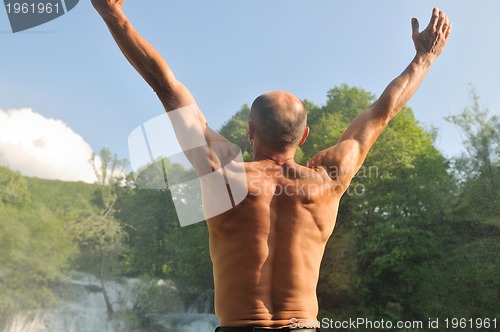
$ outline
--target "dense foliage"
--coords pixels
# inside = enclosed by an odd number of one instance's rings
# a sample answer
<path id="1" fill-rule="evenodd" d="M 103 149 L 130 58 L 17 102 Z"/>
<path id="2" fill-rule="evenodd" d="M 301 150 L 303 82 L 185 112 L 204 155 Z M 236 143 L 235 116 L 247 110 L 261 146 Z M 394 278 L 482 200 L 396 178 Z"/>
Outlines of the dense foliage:
<path id="1" fill-rule="evenodd" d="M 81 208 L 90 201 L 94 186 L 82 183 L 73 183 L 27 178 L 22 177 L 19 173 L 12 171 L 5 167 L 0 167 L 0 241 L 0 314 L 11 312 L 23 309 L 32 309 L 56 303 L 57 299 L 51 291 L 51 286 L 61 275 L 65 271 L 70 269 L 69 260 L 77 251 L 76 245 L 67 235 L 65 227 L 68 215 L 74 210 Z"/>
<path id="2" fill-rule="evenodd" d="M 448 161 L 434 146 L 435 130 L 426 130 L 416 121 L 412 110 L 406 107 L 390 124 L 373 148 L 341 203 L 337 226 L 325 252 L 318 289 L 321 316 L 339 320 L 360 317 L 397 320 L 424 320 L 435 317 L 494 318 L 500 311 L 500 266 L 500 204 L 500 121 L 481 108 L 478 96 L 472 91 L 472 105 L 459 114 L 447 119 L 463 130 L 466 153 Z M 100 274 L 102 279 L 123 276 L 144 278 L 151 286 L 158 279 L 172 280 L 179 293 L 174 305 L 148 301 L 136 308 L 142 312 L 153 306 L 175 310 L 197 302 L 198 297 L 213 297 L 213 283 L 206 225 L 202 223 L 184 228 L 180 228 L 169 191 L 139 190 L 130 176 L 124 181 L 111 180 L 105 173 L 106 168 L 100 170 L 105 179 L 94 185 L 26 178 L 4 167 L 0 168 L 0 314 L 48 305 L 58 300 L 51 290 L 62 274 L 77 269 Z M 334 144 L 354 117 L 374 101 L 375 97 L 362 89 L 342 85 L 329 90 L 325 104 L 321 106 L 305 101 L 309 111 L 310 137 L 297 153 L 296 161 L 303 164 L 317 152 Z M 252 159 L 246 131 L 249 108 L 245 105 L 219 131 L 241 148 L 246 160 Z M 104 151 L 103 158 L 114 164 L 109 152 Z M 155 292 L 148 286 L 145 293 Z"/>

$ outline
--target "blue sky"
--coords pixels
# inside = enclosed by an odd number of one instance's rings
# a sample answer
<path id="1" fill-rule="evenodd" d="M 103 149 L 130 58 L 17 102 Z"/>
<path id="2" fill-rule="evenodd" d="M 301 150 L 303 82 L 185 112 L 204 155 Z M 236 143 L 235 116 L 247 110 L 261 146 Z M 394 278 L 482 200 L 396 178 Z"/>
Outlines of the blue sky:
<path id="1" fill-rule="evenodd" d="M 406 67 L 414 55 L 410 19 L 414 16 L 419 19 L 421 28 L 426 27 L 433 7 L 437 6 L 446 12 L 453 24 L 452 36 L 444 53 L 436 62 L 414 97 L 408 104 L 414 110 L 418 120 L 426 126 L 432 125 L 440 129 L 436 145 L 448 157 L 458 154 L 461 149 L 459 130 L 442 120 L 445 116 L 458 113 L 469 104 L 469 84 L 473 85 L 480 97 L 481 104 L 500 116 L 500 99 L 498 77 L 500 73 L 500 25 L 496 17 L 500 11 L 500 1 L 473 1 L 456 0 L 438 1 L 417 0 L 351 1 L 316 0 L 193 1 L 128 0 L 123 9 L 138 31 L 155 46 L 170 64 L 176 75 L 193 93 L 212 127 L 217 129 L 246 103 L 251 103 L 256 96 L 270 89 L 287 90 L 321 105 L 329 89 L 343 83 L 360 87 L 379 96 L 388 83 Z M 82 0 L 72 11 L 53 21 L 25 32 L 12 34 L 5 9 L 0 9 L 1 66 L 0 71 L 0 111 L 28 108 L 46 118 L 60 120 L 86 141 L 95 152 L 105 146 L 127 158 L 127 137 L 135 127 L 163 112 L 162 106 L 150 88 L 125 60 L 101 20 L 88 1 Z M 15 129 L 19 134 L 31 130 L 17 121 Z"/>

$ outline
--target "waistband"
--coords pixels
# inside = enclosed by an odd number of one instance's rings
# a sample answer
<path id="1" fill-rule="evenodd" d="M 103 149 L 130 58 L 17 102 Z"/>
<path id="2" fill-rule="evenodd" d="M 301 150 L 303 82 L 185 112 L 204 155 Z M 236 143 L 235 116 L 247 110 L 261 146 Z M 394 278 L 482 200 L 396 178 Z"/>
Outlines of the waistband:
<path id="1" fill-rule="evenodd" d="M 320 332 L 320 328 L 292 328 L 288 327 L 278 328 L 273 328 L 253 327 L 219 327 L 214 331 L 217 332 L 276 332 Z"/>

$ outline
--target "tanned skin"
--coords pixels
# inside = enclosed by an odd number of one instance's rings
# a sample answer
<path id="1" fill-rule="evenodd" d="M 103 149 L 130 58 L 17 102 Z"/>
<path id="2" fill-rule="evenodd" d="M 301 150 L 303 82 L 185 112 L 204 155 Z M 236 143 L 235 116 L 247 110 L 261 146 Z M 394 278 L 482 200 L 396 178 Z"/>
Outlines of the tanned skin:
<path id="1" fill-rule="evenodd" d="M 207 221 L 210 237 L 210 251 L 213 264 L 215 287 L 215 310 L 221 326 L 242 326 L 279 327 L 290 326 L 290 322 L 312 322 L 317 320 L 318 310 L 316 290 L 321 262 L 326 244 L 334 229 L 340 199 L 374 143 L 391 119 L 398 114 L 414 93 L 434 61 L 444 49 L 451 31 L 451 24 L 444 13 L 435 7 L 427 27 L 420 33 L 417 19 L 412 19 L 413 40 L 417 53 L 405 70 L 389 84 L 378 100 L 354 120 L 336 144 L 316 154 L 305 167 L 293 161 L 297 147 L 305 141 L 309 132 L 306 126 L 294 145 L 279 149 L 271 148 L 256 132 L 257 124 L 249 120 L 249 137 L 252 143 L 254 160 L 245 164 L 249 193 L 241 203 L 232 209 Z M 153 47 L 137 33 L 122 11 L 123 0 L 91 0 L 93 5 L 104 20 L 116 42 L 128 60 L 155 91 L 167 112 L 189 105 L 196 105 L 194 98 L 184 85 L 178 81 L 168 65 Z M 281 91 L 270 91 L 265 96 L 275 104 L 277 112 L 286 104 L 290 116 L 302 110 L 303 104 L 295 95 Z M 207 126 L 204 116 L 198 109 L 198 117 L 207 142 L 226 141 Z"/>

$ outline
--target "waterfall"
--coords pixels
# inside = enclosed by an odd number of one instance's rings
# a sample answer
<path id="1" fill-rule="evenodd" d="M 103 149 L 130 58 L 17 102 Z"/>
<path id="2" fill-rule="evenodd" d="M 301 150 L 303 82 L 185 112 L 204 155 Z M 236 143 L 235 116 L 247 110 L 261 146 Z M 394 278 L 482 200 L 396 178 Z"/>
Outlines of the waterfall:
<path id="1" fill-rule="evenodd" d="M 14 315 L 6 322 L 0 322 L 0 327 L 5 326 L 3 332 L 137 332 L 150 331 L 154 329 L 145 329 L 137 326 L 137 322 L 131 322 L 126 313 L 132 311 L 137 302 L 137 289 L 141 281 L 137 279 L 125 279 L 120 282 L 108 282 L 106 286 L 115 311 L 113 317 L 109 318 L 107 312 L 99 280 L 89 274 L 82 274 L 77 277 L 69 278 L 64 282 L 64 286 L 60 292 L 62 302 L 57 308 L 26 312 L 20 312 Z M 191 307 L 178 313 L 146 313 L 145 316 L 157 332 L 213 332 L 218 324 L 214 314 L 206 313 L 199 313 Z M 196 306 L 208 307 L 204 302 Z"/>
<path id="2" fill-rule="evenodd" d="M 61 305 L 57 308 L 27 312 L 21 312 L 14 315 L 6 325 L 4 332 L 95 332 L 101 331 L 106 332 L 127 332 L 126 323 L 119 319 L 108 319 L 106 307 L 102 294 L 102 290 L 98 279 L 88 274 L 82 274 L 77 277 L 65 280 L 60 294 L 62 301 Z M 137 279 L 130 279 L 123 283 L 109 282 L 107 286 L 110 296 L 114 301 L 114 305 L 121 310 L 131 309 L 132 303 L 128 299 L 133 287 L 138 281 Z"/>

